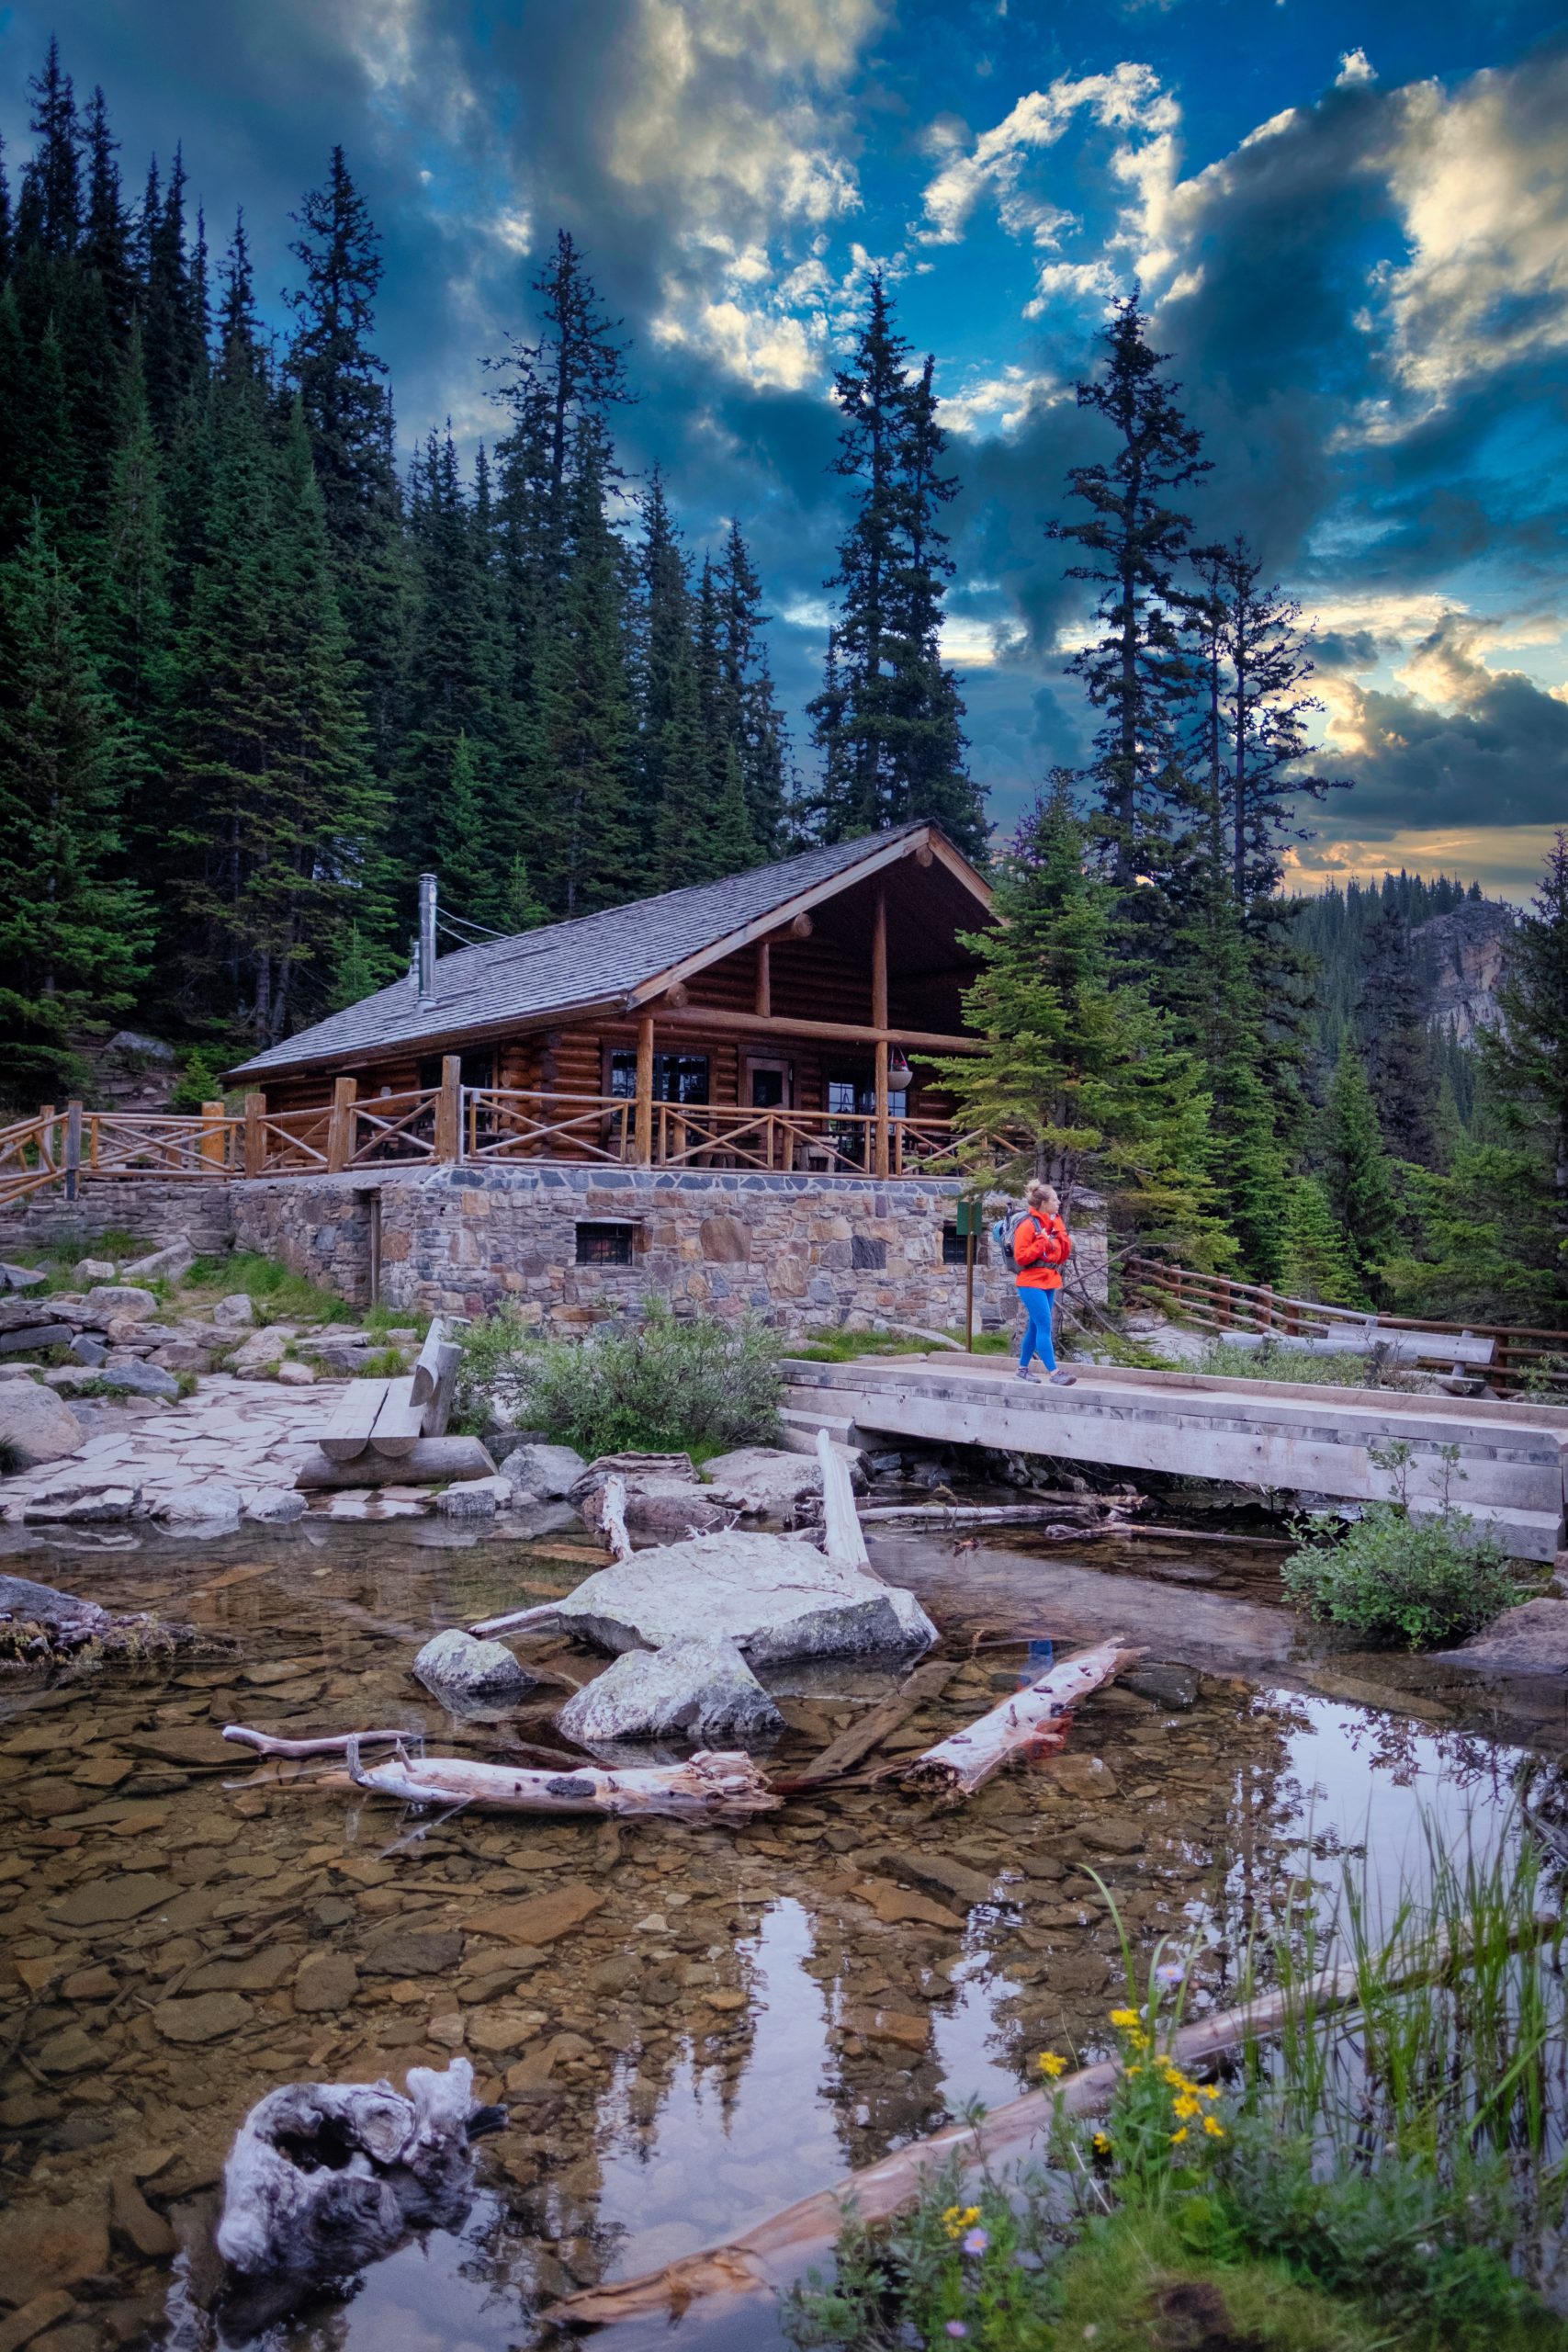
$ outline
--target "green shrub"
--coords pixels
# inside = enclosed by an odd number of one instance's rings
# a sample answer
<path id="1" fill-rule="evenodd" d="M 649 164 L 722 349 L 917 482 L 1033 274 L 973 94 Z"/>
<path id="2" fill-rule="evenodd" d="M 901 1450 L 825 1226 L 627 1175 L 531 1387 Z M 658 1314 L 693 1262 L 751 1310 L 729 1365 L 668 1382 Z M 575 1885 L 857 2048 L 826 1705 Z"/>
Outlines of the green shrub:
<path id="1" fill-rule="evenodd" d="M 543 1338 L 505 1309 L 463 1332 L 457 1401 L 466 1425 L 478 1428 L 502 1414 L 515 1426 L 537 1428 L 590 1456 L 624 1450 L 715 1452 L 776 1440 L 782 1385 L 777 1336 L 752 1317 L 732 1324 L 708 1317 L 677 1318 L 663 1302 L 652 1301 L 640 1322 L 602 1326 L 580 1341 Z"/>
<path id="2" fill-rule="evenodd" d="M 1324 1355 L 1267 1340 L 1257 1350 L 1217 1339 L 1208 1345 L 1196 1369 L 1203 1375 L 1229 1379 L 1259 1380 L 1371 1388 L 1387 1385 L 1385 1372 L 1376 1357 L 1349 1350 Z"/>
<path id="3" fill-rule="evenodd" d="M 1307 1539 L 1283 1567 L 1282 1581 L 1287 1594 L 1317 1619 L 1348 1627 L 1372 1645 L 1421 1649 L 1458 1641 L 1477 1631 L 1521 1597 L 1504 1546 L 1489 1530 L 1477 1533 L 1473 1521 L 1452 1506 L 1448 1490 L 1458 1461 L 1458 1447 L 1442 1448 L 1446 1481 L 1437 1514 L 1418 1521 L 1410 1516 L 1406 1491 L 1412 1448 L 1401 1442 L 1370 1450 L 1372 1462 L 1394 1477 L 1395 1498 L 1366 1504 L 1359 1520 L 1347 1527 L 1334 1513 L 1316 1513 L 1306 1522 Z"/>

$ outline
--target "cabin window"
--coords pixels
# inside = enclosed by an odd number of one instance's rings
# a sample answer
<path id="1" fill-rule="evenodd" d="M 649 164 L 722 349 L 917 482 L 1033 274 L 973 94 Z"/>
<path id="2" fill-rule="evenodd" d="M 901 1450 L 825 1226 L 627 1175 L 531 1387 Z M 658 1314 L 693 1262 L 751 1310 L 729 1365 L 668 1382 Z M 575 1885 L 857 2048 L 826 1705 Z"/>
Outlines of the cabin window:
<path id="1" fill-rule="evenodd" d="M 576 1262 L 581 1265 L 607 1266 L 629 1266 L 633 1263 L 634 1226 L 622 1222 L 603 1221 L 576 1223 Z"/>
<path id="2" fill-rule="evenodd" d="M 942 1233 L 942 1263 L 954 1265 L 965 1265 L 967 1261 L 967 1238 L 959 1232 L 956 1225 L 944 1225 Z M 976 1242 L 976 1262 L 979 1259 L 979 1246 Z"/>
<path id="3" fill-rule="evenodd" d="M 705 1105 L 709 1102 L 709 1057 L 656 1051 L 653 1057 L 653 1100 L 682 1104 Z M 617 1099 L 634 1100 L 637 1092 L 637 1053 L 631 1049 L 614 1049 L 610 1055 L 609 1094 Z"/>
<path id="4" fill-rule="evenodd" d="M 869 1117 L 874 1115 L 876 1108 L 874 1081 L 872 1077 L 829 1075 L 827 1084 L 828 1097 L 827 1107 L 829 1114 L 852 1114 Z M 890 1089 L 888 1094 L 889 1117 L 901 1118 L 907 1116 L 908 1091 Z"/>

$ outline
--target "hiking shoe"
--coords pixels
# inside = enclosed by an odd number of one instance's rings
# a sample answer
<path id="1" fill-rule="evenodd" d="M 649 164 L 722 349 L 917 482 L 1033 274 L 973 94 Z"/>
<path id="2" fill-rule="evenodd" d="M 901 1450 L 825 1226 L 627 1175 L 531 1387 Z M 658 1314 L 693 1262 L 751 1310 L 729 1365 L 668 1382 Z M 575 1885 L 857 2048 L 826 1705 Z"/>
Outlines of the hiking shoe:
<path id="1" fill-rule="evenodd" d="M 1066 1386 L 1076 1385 L 1076 1375 L 1063 1370 L 1059 1370 L 1053 1373 L 1049 1377 L 1051 1385 Z"/>
<path id="2" fill-rule="evenodd" d="M 1032 1370 L 1028 1367 L 1019 1367 L 1013 1376 L 1017 1380 L 1032 1384 L 1033 1376 Z"/>

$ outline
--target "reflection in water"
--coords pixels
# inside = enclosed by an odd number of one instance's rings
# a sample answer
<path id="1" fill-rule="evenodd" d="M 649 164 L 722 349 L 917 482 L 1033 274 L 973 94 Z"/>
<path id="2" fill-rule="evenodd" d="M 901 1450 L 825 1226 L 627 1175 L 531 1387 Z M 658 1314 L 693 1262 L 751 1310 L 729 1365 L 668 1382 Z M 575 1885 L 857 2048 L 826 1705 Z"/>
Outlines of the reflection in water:
<path id="1" fill-rule="evenodd" d="M 647 2268 L 739 2227 L 921 2132 L 976 2095 L 995 2103 L 1028 2086 L 1041 2048 L 1096 2051 L 1120 1988 L 1121 1951 L 1096 1882 L 1109 1889 L 1144 1967 L 1161 1939 L 1194 1951 L 1198 1999 L 1224 1999 L 1252 1938 L 1281 1930 L 1302 1872 L 1366 1855 L 1381 1892 L 1422 1871 L 1424 1810 L 1488 1849 L 1504 1834 L 1517 1747 L 1473 1736 L 1485 1694 L 1422 1696 L 1438 1726 L 1381 1708 L 1280 1688 L 1303 1645 L 1260 1570 L 1222 1597 L 995 1546 L 964 1556 L 919 1541 L 878 1541 L 878 1566 L 913 1586 L 946 1633 L 956 1679 L 902 1736 L 921 1746 L 983 1711 L 1043 1648 L 1121 1630 L 1203 1672 L 1195 1706 L 1175 1710 L 1114 1688 L 1087 1704 L 1061 1757 L 1001 1777 L 953 1814 L 887 1791 L 843 1791 L 740 1826 L 453 1818 L 394 1852 L 411 1820 L 304 1769 L 255 1773 L 213 1756 L 212 1725 L 235 1718 L 300 1734 L 395 1719 L 451 1737 L 438 1708 L 406 1679 L 409 1657 L 430 1631 L 570 1586 L 571 1565 L 502 1541 L 434 1545 L 410 1530 L 310 1529 L 201 1547 L 148 1541 L 133 1555 L 26 1565 L 112 1605 L 162 1606 L 232 1640 L 232 1656 L 116 1668 L 64 1697 L 16 1690 L 0 1698 L 0 1785 L 18 1828 L 5 1871 L 15 1976 L 0 2043 L 18 2033 L 23 2059 L 0 2076 L 4 2195 L 23 2228 L 45 2206 L 101 2212 L 109 2180 L 132 2169 L 181 2244 L 178 2287 L 153 2332 L 175 2352 L 208 2352 L 216 2170 L 246 2109 L 284 2081 L 373 2079 L 468 2050 L 484 2098 L 506 2100 L 509 2128 L 477 2150 L 477 2192 L 460 2230 L 423 2234 L 337 2294 L 267 2330 L 267 2352 L 514 2352 L 540 2339 L 537 2314 L 576 2286 Z M 166 2306 L 170 2266 L 124 2242 L 81 2320 L 100 2346 L 130 2344 Z M 852 1690 L 800 1683 L 790 1695 L 787 1764 L 852 1721 Z M 683 2352 L 728 2352 L 721 2319 L 701 2312 L 680 2330 Z M 559 1925 L 519 1907 L 560 1894 L 576 1925 Z M 759 2352 L 772 2324 L 751 2310 L 736 2342 Z M 549 1709 L 524 1710 L 517 1733 L 537 1738 Z M 334 1990 L 301 1972 L 332 1955 Z M 468 1726 L 480 1749 L 507 1727 Z"/>

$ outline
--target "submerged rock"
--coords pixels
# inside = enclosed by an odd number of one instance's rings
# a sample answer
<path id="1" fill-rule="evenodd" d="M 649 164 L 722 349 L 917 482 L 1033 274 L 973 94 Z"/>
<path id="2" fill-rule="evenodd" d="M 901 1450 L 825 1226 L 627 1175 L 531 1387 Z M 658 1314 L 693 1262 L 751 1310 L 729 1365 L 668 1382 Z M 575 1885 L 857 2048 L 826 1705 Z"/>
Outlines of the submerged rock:
<path id="1" fill-rule="evenodd" d="M 458 1629 L 450 1629 L 434 1636 L 417 1654 L 412 1669 L 420 1681 L 439 1699 L 460 1702 L 518 1695 L 529 1687 L 531 1681 L 514 1654 L 499 1641 L 479 1639 Z"/>
<path id="2" fill-rule="evenodd" d="M 570 1700 L 558 1719 L 560 1730 L 585 1747 L 681 1735 L 705 1746 L 721 1739 L 767 1740 L 783 1732 L 784 1721 L 733 1641 L 695 1637 L 675 1642 L 656 1651 L 628 1650 Z"/>
<path id="3" fill-rule="evenodd" d="M 913 1596 L 860 1569 L 835 1564 L 807 1544 L 770 1535 L 730 1532 L 665 1545 L 597 1572 L 534 1623 L 549 1619 L 611 1651 L 664 1647 L 679 1642 L 733 1641 L 752 1666 L 794 1658 L 923 1651 L 937 1640 L 936 1629 Z"/>
<path id="4" fill-rule="evenodd" d="M 444 1517 L 462 1519 L 493 1518 L 511 1500 L 512 1489 L 510 1480 L 498 1473 L 452 1482 L 436 1498 L 436 1511 Z"/>
<path id="5" fill-rule="evenodd" d="M 821 1500 L 820 1469 L 816 1456 L 765 1447 L 743 1447 L 710 1460 L 705 1466 L 713 1499 L 746 1516 L 776 1519 L 789 1524 L 820 1516 Z M 863 1490 L 865 1480 L 862 1473 L 857 1482 Z"/>

